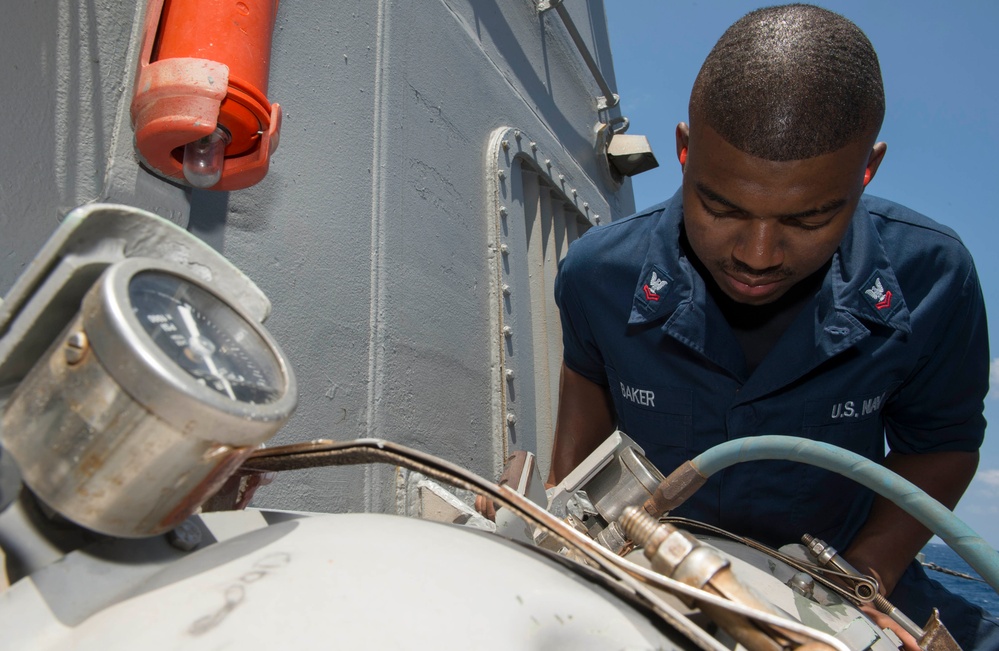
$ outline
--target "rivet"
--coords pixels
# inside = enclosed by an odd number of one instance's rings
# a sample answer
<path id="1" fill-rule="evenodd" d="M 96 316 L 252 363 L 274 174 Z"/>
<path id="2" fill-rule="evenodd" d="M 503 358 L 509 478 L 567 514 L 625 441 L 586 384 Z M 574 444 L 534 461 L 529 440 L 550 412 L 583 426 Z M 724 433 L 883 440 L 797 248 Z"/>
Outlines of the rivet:
<path id="1" fill-rule="evenodd" d="M 558 179 L 560 182 L 564 181 L 565 178 L 563 174 L 559 174 L 558 177 Z"/>
<path id="2" fill-rule="evenodd" d="M 514 413 L 508 413 L 506 417 L 506 420 L 508 424 L 509 425 L 513 426 L 516 422 L 516 417 Z"/>
<path id="3" fill-rule="evenodd" d="M 583 208 L 586 210 L 590 209 L 589 208 L 589 204 L 588 202 L 584 202 L 583 204 Z"/>
<path id="4" fill-rule="evenodd" d="M 532 151 L 536 151 L 538 147 L 536 142 L 533 142 L 533 140 L 530 144 Z"/>
<path id="5" fill-rule="evenodd" d="M 511 292 L 511 289 L 509 285 L 504 283 L 501 288 L 503 294 L 507 296 L 509 296 Z"/>
<path id="6" fill-rule="evenodd" d="M 596 224 L 600 224 L 601 220 L 600 216 L 599 215 L 595 215 L 594 218 L 594 220 Z"/>
<path id="7" fill-rule="evenodd" d="M 83 358 L 88 348 L 88 340 L 85 334 L 81 330 L 71 334 L 66 341 L 65 346 L 65 356 L 67 364 L 72 365 L 78 364 Z"/>
<path id="8" fill-rule="evenodd" d="M 499 170 L 497 174 L 500 179 L 504 179 L 505 178 L 505 174 L 504 170 Z"/>
<path id="9" fill-rule="evenodd" d="M 507 369 L 505 372 L 505 376 L 507 380 L 511 381 L 514 379 L 515 375 L 514 371 L 511 369 Z"/>
<path id="10" fill-rule="evenodd" d="M 504 150 L 508 150 L 509 148 L 509 141 L 505 139 L 501 141 L 501 145 Z"/>
<path id="11" fill-rule="evenodd" d="M 577 195 L 577 191 L 574 187 L 572 190 L 571 188 L 571 193 L 575 198 Z"/>
<path id="12" fill-rule="evenodd" d="M 508 255 L 509 253 L 509 246 L 505 243 L 500 245 L 500 250 L 503 255 Z"/>
<path id="13" fill-rule="evenodd" d="M 518 140 L 522 139 L 521 138 L 521 131 L 519 130 L 515 130 L 514 133 L 515 138 Z"/>
<path id="14" fill-rule="evenodd" d="M 502 216 L 506 216 L 507 214 L 507 210 L 505 206 L 500 206 L 499 210 L 499 214 Z"/>
<path id="15" fill-rule="evenodd" d="M 502 331 L 503 335 L 508 338 L 512 336 L 513 331 L 511 326 L 507 325 L 502 327 Z"/>
<path id="16" fill-rule="evenodd" d="M 545 164 L 547 167 L 551 167 L 552 165 L 551 160 L 549 159 L 545 159 Z"/>

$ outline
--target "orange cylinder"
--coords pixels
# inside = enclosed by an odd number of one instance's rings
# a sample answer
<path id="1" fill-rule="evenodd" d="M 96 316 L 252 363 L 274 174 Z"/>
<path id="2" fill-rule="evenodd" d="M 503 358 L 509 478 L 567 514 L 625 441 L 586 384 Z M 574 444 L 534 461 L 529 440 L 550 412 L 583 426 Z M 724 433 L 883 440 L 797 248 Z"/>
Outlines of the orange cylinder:
<path id="1" fill-rule="evenodd" d="M 138 156 L 153 172 L 188 185 L 183 173 L 184 146 L 214 133 L 221 126 L 226 139 L 220 180 L 210 189 L 225 190 L 237 189 L 257 183 L 267 172 L 270 155 L 277 147 L 280 124 L 280 105 L 268 103 L 267 94 L 272 36 L 278 2 L 274 0 L 151 0 L 147 9 L 144 39 L 132 108 Z"/>

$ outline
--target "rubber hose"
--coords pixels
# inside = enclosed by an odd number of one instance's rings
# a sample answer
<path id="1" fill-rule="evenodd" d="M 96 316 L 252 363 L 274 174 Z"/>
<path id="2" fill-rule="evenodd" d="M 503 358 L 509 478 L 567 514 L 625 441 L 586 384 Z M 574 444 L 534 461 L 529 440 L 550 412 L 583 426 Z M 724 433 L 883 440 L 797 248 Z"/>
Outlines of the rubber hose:
<path id="1" fill-rule="evenodd" d="M 769 435 L 732 440 L 718 445 L 697 456 L 692 462 L 701 475 L 708 477 L 725 468 L 745 461 L 764 460 L 784 460 L 805 463 L 838 473 L 861 484 L 893 502 L 943 540 L 977 572 L 995 591 L 999 594 L 999 554 L 951 511 L 910 482 L 883 466 L 857 454 L 829 444 L 796 437 Z"/>

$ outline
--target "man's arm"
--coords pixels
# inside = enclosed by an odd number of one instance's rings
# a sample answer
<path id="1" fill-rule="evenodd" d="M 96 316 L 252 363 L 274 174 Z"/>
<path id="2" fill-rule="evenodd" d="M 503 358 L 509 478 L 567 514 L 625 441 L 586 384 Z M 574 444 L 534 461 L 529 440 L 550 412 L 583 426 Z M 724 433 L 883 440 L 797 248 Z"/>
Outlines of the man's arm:
<path id="1" fill-rule="evenodd" d="M 951 281 L 943 285 L 954 288 L 928 296 L 919 309 L 936 317 L 933 334 L 928 339 L 928 356 L 892 399 L 894 406 L 885 415 L 885 435 L 892 452 L 887 455 L 884 465 L 920 488 L 950 509 L 954 508 L 973 477 L 980 459 L 977 449 L 981 444 L 986 424 L 983 415 L 984 399 L 989 390 L 990 356 L 983 294 L 973 265 L 964 249 L 954 249 L 946 256 L 955 266 L 953 270 L 942 269 L 941 276 L 963 274 L 961 285 Z M 931 533 L 914 519 L 886 500 L 878 496 L 866 521 L 844 554 L 861 571 L 871 570 L 878 578 L 886 595 L 891 593 L 908 565 L 929 539 Z"/>
<path id="2" fill-rule="evenodd" d="M 569 368 L 563 362 L 560 377 L 558 408 L 550 474 L 547 483 L 552 486 L 560 481 L 580 463 L 615 430 L 615 416 L 611 397 L 607 388 L 597 384 Z"/>
<path id="3" fill-rule="evenodd" d="M 890 594 L 911 561 L 931 537 L 931 533 L 917 521 L 888 500 L 878 496 L 866 522 L 843 555 L 862 572 L 874 574 L 881 585 L 883 594 Z M 908 454 L 889 453 L 883 465 L 919 487 L 950 509 L 954 508 L 973 477 L 978 466 L 979 452 L 952 452 Z"/>

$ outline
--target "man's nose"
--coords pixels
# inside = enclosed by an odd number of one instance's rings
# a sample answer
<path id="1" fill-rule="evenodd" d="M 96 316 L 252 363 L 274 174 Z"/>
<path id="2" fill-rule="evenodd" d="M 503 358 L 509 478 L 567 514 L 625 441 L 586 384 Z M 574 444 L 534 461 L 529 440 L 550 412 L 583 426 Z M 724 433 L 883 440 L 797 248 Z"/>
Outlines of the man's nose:
<path id="1" fill-rule="evenodd" d="M 733 257 L 747 272 L 759 275 L 766 275 L 781 267 L 784 262 L 784 253 L 778 225 L 764 219 L 753 219 L 747 221 L 740 238 L 733 252 Z"/>

